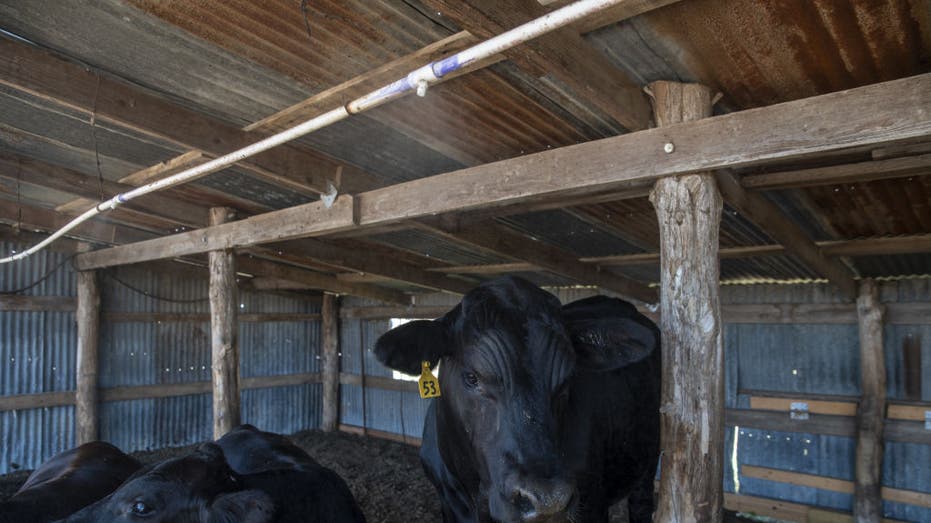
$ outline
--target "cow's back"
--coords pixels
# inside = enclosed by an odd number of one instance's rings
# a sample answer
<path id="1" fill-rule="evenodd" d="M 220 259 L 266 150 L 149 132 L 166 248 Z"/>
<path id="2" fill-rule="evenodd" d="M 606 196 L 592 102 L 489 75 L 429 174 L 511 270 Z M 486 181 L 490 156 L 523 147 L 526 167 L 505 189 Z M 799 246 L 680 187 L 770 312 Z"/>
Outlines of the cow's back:
<path id="1" fill-rule="evenodd" d="M 48 460 L 32 473 L 18 492 L 0 506 L 0 522 L 18 522 L 22 523 L 54 521 L 65 517 L 101 499 L 112 492 L 141 467 L 140 463 L 110 444 L 98 441 L 85 444 L 61 453 Z"/>

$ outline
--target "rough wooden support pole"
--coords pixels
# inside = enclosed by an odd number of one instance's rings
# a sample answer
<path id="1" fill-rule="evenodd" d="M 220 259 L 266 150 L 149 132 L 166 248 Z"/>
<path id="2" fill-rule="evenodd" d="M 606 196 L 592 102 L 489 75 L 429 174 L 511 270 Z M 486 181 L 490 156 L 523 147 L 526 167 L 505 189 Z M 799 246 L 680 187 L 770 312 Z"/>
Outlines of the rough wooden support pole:
<path id="1" fill-rule="evenodd" d="M 872 280 L 863 280 L 860 285 L 857 307 L 859 323 L 862 395 L 857 413 L 857 434 L 855 482 L 854 520 L 859 523 L 879 523 L 882 519 L 881 477 L 883 453 L 883 422 L 886 398 L 886 377 L 883 344 L 883 307 L 879 304 L 877 286 Z"/>
<path id="2" fill-rule="evenodd" d="M 239 359 L 237 337 L 237 293 L 235 263 L 232 249 L 209 251 L 209 271 L 210 275 L 209 294 L 210 300 L 213 406 L 213 433 L 215 439 L 221 437 L 240 423 Z M 223 207 L 210 208 L 209 221 L 211 226 L 224 223 L 231 219 L 233 210 Z"/>
<path id="3" fill-rule="evenodd" d="M 321 428 L 325 431 L 336 431 L 339 426 L 339 373 L 338 320 L 339 316 L 337 298 L 331 294 L 324 294 L 322 309 L 322 347 L 323 357 L 322 362 L 323 402 Z"/>
<path id="4" fill-rule="evenodd" d="M 96 271 L 79 271 L 77 275 L 77 297 L 76 316 L 78 335 L 76 359 L 76 382 L 75 403 L 76 445 L 98 440 L 98 378 L 99 316 L 100 296 Z M 87 252 L 91 247 L 87 244 L 80 244 L 78 251 Z"/>
<path id="5" fill-rule="evenodd" d="M 713 174 L 702 174 L 665 178 L 656 182 L 650 197 L 658 216 L 661 240 L 661 322 L 663 357 L 661 424 L 663 453 L 657 511 L 654 520 L 662 522 L 722 522 L 723 492 L 724 390 L 722 328 L 719 298 L 719 227 L 723 203 Z M 649 86 L 654 105 L 654 117 L 659 127 L 711 116 L 712 90 L 702 85 L 655 81 Z M 675 155 L 673 144 L 665 149 Z"/>

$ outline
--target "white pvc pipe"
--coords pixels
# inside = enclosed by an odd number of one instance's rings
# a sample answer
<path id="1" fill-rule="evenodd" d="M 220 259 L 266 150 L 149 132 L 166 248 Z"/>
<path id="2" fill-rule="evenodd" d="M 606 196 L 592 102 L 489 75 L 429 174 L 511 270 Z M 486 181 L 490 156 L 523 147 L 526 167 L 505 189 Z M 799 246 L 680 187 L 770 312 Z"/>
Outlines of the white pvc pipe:
<path id="1" fill-rule="evenodd" d="M 499 53 L 526 41 L 626 0 L 581 0 L 533 20 L 446 58 L 417 69 L 401 79 L 371 92 L 348 103 L 296 126 L 200 165 L 118 195 L 95 206 L 74 219 L 38 244 L 22 252 L 0 259 L 1 264 L 23 259 L 41 250 L 85 221 L 103 212 L 111 210 L 128 201 L 143 195 L 187 182 L 220 170 L 247 158 L 342 120 L 348 117 L 392 101 L 414 91 L 420 96 L 424 95 L 428 86 L 438 82 L 442 77 L 467 65 Z"/>

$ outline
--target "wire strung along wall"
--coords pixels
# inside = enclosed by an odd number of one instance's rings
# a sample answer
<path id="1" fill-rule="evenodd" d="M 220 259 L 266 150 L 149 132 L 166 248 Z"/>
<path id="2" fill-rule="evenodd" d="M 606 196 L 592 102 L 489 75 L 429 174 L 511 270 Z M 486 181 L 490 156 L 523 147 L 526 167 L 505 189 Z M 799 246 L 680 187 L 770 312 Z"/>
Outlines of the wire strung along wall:
<path id="1" fill-rule="evenodd" d="M 158 272 L 136 267 L 123 267 L 101 272 L 101 324 L 99 385 L 102 390 L 100 437 L 128 451 L 190 444 L 211 438 L 210 353 L 206 273 L 180 271 Z M 74 415 L 73 398 L 77 334 L 74 317 L 75 275 L 67 261 L 69 254 L 45 250 L 36 259 L 0 268 L 0 290 L 19 289 L 51 273 L 44 281 L 20 295 L 39 297 L 61 297 L 49 305 L 63 310 L 0 310 L 0 407 L 15 396 L 40 394 L 53 405 L 39 408 L 0 409 L 0 474 L 35 467 L 47 458 L 74 445 Z M 321 394 L 319 381 L 320 339 L 319 304 L 314 300 L 241 290 L 239 297 L 243 421 L 274 432 L 289 433 L 320 426 Z M 20 245 L 4 244 L 3 248 L 20 249 Z"/>

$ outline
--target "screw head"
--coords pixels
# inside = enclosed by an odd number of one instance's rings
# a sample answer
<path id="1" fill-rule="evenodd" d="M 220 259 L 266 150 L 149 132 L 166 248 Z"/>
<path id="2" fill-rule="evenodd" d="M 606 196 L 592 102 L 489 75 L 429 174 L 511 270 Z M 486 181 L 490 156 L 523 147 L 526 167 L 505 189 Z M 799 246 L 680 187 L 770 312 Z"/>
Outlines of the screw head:
<path id="1" fill-rule="evenodd" d="M 665 153 L 669 154 L 673 152 L 674 152 L 675 148 L 674 144 L 670 142 L 665 144 L 663 149 Z"/>

